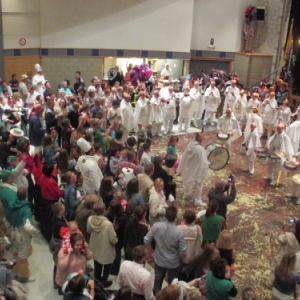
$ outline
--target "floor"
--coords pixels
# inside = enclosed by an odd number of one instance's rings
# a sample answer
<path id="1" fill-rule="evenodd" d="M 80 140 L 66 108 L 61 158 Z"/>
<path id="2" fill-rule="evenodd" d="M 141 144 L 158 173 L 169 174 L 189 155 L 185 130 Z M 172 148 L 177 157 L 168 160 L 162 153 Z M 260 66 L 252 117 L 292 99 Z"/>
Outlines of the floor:
<path id="1" fill-rule="evenodd" d="M 242 137 L 233 143 L 230 163 L 223 169 L 219 171 L 209 171 L 209 176 L 204 184 L 203 195 L 203 201 L 207 202 L 207 192 L 217 179 L 226 179 L 230 173 L 237 177 L 237 188 L 238 192 L 236 200 L 228 207 L 228 217 L 227 221 L 228 227 L 234 238 L 234 246 L 237 251 L 236 271 L 232 279 L 240 293 L 247 286 L 252 286 L 257 293 L 259 299 L 270 299 L 270 291 L 265 288 L 264 283 L 269 273 L 269 262 L 278 250 L 278 244 L 276 238 L 283 224 L 287 222 L 290 218 L 299 216 L 299 207 L 292 201 L 283 196 L 291 190 L 291 178 L 289 173 L 284 173 L 278 187 L 271 187 L 261 178 L 267 174 L 267 166 L 261 164 L 256 160 L 255 165 L 255 174 L 251 175 L 242 172 L 245 166 L 245 160 L 240 153 L 240 146 L 243 139 Z M 52 274 L 53 262 L 47 246 L 41 236 L 37 235 L 33 240 L 34 253 L 30 258 L 30 268 L 32 275 L 36 276 L 36 282 L 25 284 L 29 292 L 29 300 L 50 300 L 62 299 L 52 287 Z M 183 199 L 181 176 L 174 176 L 177 184 L 177 200 L 179 208 L 179 223 L 186 208 L 196 209 L 193 203 Z M 183 152 L 186 146 L 193 138 L 193 132 L 200 130 L 195 128 L 189 128 L 188 133 L 180 133 L 179 142 L 177 148 L 179 155 Z M 157 138 L 157 143 L 152 146 L 151 155 L 166 155 L 167 137 Z M 217 142 L 215 126 L 205 126 L 203 145 Z M 174 126 L 174 131 L 177 132 L 177 126 Z M 116 283 L 112 288 L 117 288 Z"/>

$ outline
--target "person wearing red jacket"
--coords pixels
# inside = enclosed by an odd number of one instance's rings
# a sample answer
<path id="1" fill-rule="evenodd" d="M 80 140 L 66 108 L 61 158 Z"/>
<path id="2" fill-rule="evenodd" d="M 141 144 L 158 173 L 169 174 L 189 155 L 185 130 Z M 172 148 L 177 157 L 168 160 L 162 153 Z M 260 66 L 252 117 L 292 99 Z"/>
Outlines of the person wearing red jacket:
<path id="1" fill-rule="evenodd" d="M 42 169 L 42 174 L 40 183 L 41 185 L 41 193 L 42 195 L 41 206 L 42 204 L 40 218 L 40 224 L 41 232 L 46 240 L 50 242 L 52 235 L 52 230 L 50 226 L 53 214 L 52 211 L 52 204 L 58 201 L 64 194 L 63 190 L 59 189 L 58 184 L 56 179 L 57 171 L 55 172 L 54 166 L 49 164 L 45 164 Z"/>

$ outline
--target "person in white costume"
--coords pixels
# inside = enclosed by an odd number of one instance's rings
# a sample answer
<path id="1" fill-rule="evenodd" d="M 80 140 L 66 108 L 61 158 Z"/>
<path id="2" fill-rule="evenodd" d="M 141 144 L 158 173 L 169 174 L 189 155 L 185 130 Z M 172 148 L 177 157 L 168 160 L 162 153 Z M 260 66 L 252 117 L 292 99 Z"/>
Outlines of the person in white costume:
<path id="1" fill-rule="evenodd" d="M 190 89 L 190 96 L 194 99 L 191 110 L 191 121 L 193 122 L 193 126 L 199 127 L 200 125 L 200 123 L 198 123 L 198 119 L 200 121 L 201 118 L 204 110 L 205 108 L 205 104 L 203 96 L 204 94 L 202 88 L 199 84 L 199 81 L 195 81 L 194 83 L 194 87 Z"/>
<path id="2" fill-rule="evenodd" d="M 246 127 L 245 125 L 244 135 L 245 137 L 249 135 L 251 131 L 250 126 L 253 121 L 256 125 L 257 135 L 258 133 L 259 138 L 261 137 L 264 131 L 262 119 L 259 115 L 258 113 L 258 109 L 257 108 L 253 108 L 251 113 L 248 114 L 247 118 Z"/>
<path id="3" fill-rule="evenodd" d="M 169 132 L 170 133 L 172 133 L 173 127 L 173 121 L 175 120 L 176 116 L 176 96 L 174 92 L 173 91 L 173 87 L 169 85 L 168 92 L 169 93 L 165 93 L 163 97 L 164 109 L 164 126 L 165 134 Z"/>
<path id="4" fill-rule="evenodd" d="M 179 105 L 180 109 L 179 110 L 179 131 L 182 131 L 182 125 L 183 121 L 185 123 L 184 127 L 184 131 L 188 131 L 187 130 L 190 125 L 191 110 L 193 105 L 194 100 L 195 99 L 190 96 L 190 89 L 191 88 L 188 87 L 184 88 L 184 93 L 181 95 Z"/>
<path id="5" fill-rule="evenodd" d="M 254 166 L 255 152 L 255 148 L 260 147 L 261 147 L 260 139 L 256 128 L 256 125 L 253 121 L 250 126 L 250 128 L 251 132 L 247 135 L 245 135 L 245 140 L 243 141 L 243 145 L 245 148 L 247 169 L 243 170 L 246 172 L 249 172 L 250 174 L 254 174 Z"/>
<path id="6" fill-rule="evenodd" d="M 234 110 L 233 111 L 234 115 L 239 122 L 241 126 L 245 124 L 246 111 L 247 103 L 247 96 L 244 89 L 241 89 L 238 97 L 234 106 Z"/>
<path id="7" fill-rule="evenodd" d="M 292 145 L 290 139 L 286 133 L 284 131 L 285 125 L 281 124 L 280 123 L 277 127 L 277 132 L 269 138 L 266 145 L 267 145 L 268 151 L 273 156 L 276 150 L 280 150 L 282 152 L 286 155 L 288 160 L 292 160 L 293 158 L 294 153 Z M 273 162 L 268 165 L 268 177 L 264 177 L 265 180 L 271 180 L 270 185 L 275 187 L 279 172 L 282 168 L 282 164 L 286 161 L 282 159 L 278 160 Z"/>
<path id="8" fill-rule="evenodd" d="M 273 129 L 274 123 L 274 119 L 277 112 L 277 102 L 275 98 L 275 92 L 271 92 L 270 94 L 270 98 L 265 99 L 262 104 L 261 106 L 261 110 L 263 123 L 267 132 L 267 137 L 270 138 Z"/>
<path id="9" fill-rule="evenodd" d="M 123 99 L 121 102 L 120 106 L 121 120 L 122 120 L 121 129 L 123 133 L 122 140 L 123 144 L 126 141 L 129 135 L 129 133 L 134 127 L 134 116 L 132 106 L 130 102 L 131 101 L 131 97 L 129 94 L 125 93 L 123 95 Z"/>
<path id="10" fill-rule="evenodd" d="M 83 183 L 82 185 L 85 195 L 93 194 L 98 195 L 100 187 L 101 182 L 103 178 L 103 175 L 94 156 L 93 156 L 95 152 L 94 147 L 83 138 L 79 138 L 77 142 L 78 147 L 86 154 L 80 156 L 78 159 L 77 164 L 75 169 L 81 173 L 83 178 Z"/>
<path id="11" fill-rule="evenodd" d="M 219 141 L 219 143 L 226 147 L 230 154 L 231 148 L 231 144 L 235 139 L 239 138 L 242 134 L 239 123 L 238 122 L 232 113 L 232 110 L 229 108 L 227 108 L 226 112 L 227 113 L 218 119 L 217 130 L 221 133 L 230 135 L 229 136 L 229 138 L 225 141 Z"/>
<path id="12" fill-rule="evenodd" d="M 173 78 L 173 73 L 169 66 L 168 62 L 166 65 L 165 63 L 165 67 L 161 72 L 161 79 L 170 80 L 174 79 Z"/>
<path id="13" fill-rule="evenodd" d="M 203 181 L 207 178 L 208 174 L 208 168 L 210 163 L 207 158 L 206 152 L 202 144 L 202 137 L 200 133 L 196 133 L 195 138 L 186 148 L 182 156 L 181 161 L 176 171 L 181 174 L 183 182 L 183 189 L 186 197 L 190 197 L 193 189 L 195 186 L 195 199 L 194 204 L 197 205 L 203 206 L 207 205 L 202 201 L 202 197 Z"/>
<path id="14" fill-rule="evenodd" d="M 145 128 L 152 120 L 153 119 L 152 114 L 152 107 L 150 103 L 150 99 L 147 99 L 144 91 L 142 91 L 139 93 L 139 97 L 136 103 L 134 114 L 135 129 L 136 127 L 137 129 L 137 125 L 140 121 L 141 122 L 143 127 Z"/>
<path id="15" fill-rule="evenodd" d="M 296 182 L 292 181 L 292 193 L 288 194 L 286 194 L 286 197 L 291 198 L 297 198 L 297 200 L 296 204 L 300 205 L 300 185 L 295 183 Z M 295 160 L 299 163 L 300 161 L 300 151 L 294 156 L 294 160 Z M 293 175 L 300 174 L 300 165 L 298 165 L 297 169 L 293 172 Z"/>
<path id="16" fill-rule="evenodd" d="M 206 90 L 204 94 L 205 104 L 205 114 L 203 124 L 204 125 L 213 123 L 214 116 L 217 109 L 221 102 L 220 93 L 218 89 L 215 85 L 215 81 L 211 79 L 210 84 L 210 85 Z"/>
<path id="17" fill-rule="evenodd" d="M 236 85 L 236 80 L 232 80 L 231 83 L 231 85 L 226 88 L 225 93 L 225 100 L 223 110 L 223 114 L 225 114 L 228 104 L 232 111 L 234 110 L 234 106 L 239 96 L 239 89 Z"/>
<path id="18" fill-rule="evenodd" d="M 291 124 L 290 125 L 287 130 L 287 133 L 290 138 L 294 151 L 296 154 L 299 150 L 300 146 L 300 105 L 299 105 L 295 113 L 297 117 L 296 121 L 295 121 Z"/>
<path id="19" fill-rule="evenodd" d="M 151 99 L 151 103 L 153 110 L 153 127 L 152 131 L 154 136 L 156 135 L 161 136 L 161 130 L 164 118 L 163 105 L 161 98 L 159 95 L 159 91 L 157 90 L 155 90 Z"/>
<path id="20" fill-rule="evenodd" d="M 37 73 L 33 76 L 32 81 L 32 86 L 34 87 L 35 91 L 39 93 L 40 95 L 44 95 L 43 94 L 45 90 L 45 86 L 44 85 L 46 81 L 44 76 L 43 73 L 42 67 L 39 64 L 35 64 L 35 69 Z"/>
<path id="21" fill-rule="evenodd" d="M 259 98 L 259 94 L 257 93 L 253 93 L 252 96 L 252 98 L 248 101 L 246 111 L 247 114 L 251 113 L 253 108 L 255 108 L 259 109 L 261 103 L 260 102 L 258 99 Z"/>
<path id="22" fill-rule="evenodd" d="M 275 126 L 276 128 L 280 121 L 280 123 L 286 125 L 286 126 L 289 125 L 291 117 L 291 110 L 289 106 L 288 105 L 289 102 L 288 99 L 286 99 L 282 102 L 284 103 L 278 107 L 278 109 L 277 113 L 276 113 L 273 121 L 274 123 L 274 128 Z"/>

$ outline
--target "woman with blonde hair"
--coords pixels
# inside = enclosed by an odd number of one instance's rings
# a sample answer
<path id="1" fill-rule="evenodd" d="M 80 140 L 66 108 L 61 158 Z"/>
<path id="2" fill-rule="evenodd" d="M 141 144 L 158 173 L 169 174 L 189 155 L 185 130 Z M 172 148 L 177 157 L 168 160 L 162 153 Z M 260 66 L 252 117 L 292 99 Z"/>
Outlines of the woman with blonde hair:
<path id="1" fill-rule="evenodd" d="M 154 182 L 154 187 L 151 188 L 149 192 L 150 193 L 149 200 L 149 222 L 152 227 L 154 223 L 158 222 L 162 222 L 166 220 L 165 216 L 166 212 L 166 209 L 168 206 L 166 202 L 166 198 L 163 191 L 164 189 L 164 183 L 162 179 L 161 178 L 157 178 Z"/>
<path id="2" fill-rule="evenodd" d="M 224 230 L 220 232 L 219 239 L 218 238 L 216 245 L 219 250 L 220 254 L 220 257 L 226 259 L 227 262 L 229 266 L 232 266 L 234 263 L 236 259 L 236 252 L 234 248 L 233 250 L 232 236 L 228 230 Z"/>
<path id="3" fill-rule="evenodd" d="M 300 275 L 298 272 L 294 271 L 297 258 L 295 253 L 286 253 L 283 257 L 279 265 L 275 270 L 275 279 L 273 283 L 272 294 L 272 300 L 286 300 L 295 299 L 294 295 L 296 291 L 296 284 L 300 284 Z"/>
<path id="4" fill-rule="evenodd" d="M 184 288 L 183 290 L 180 286 L 173 284 L 171 284 L 166 287 L 158 292 L 156 295 L 156 300 L 178 300 L 183 299 L 184 293 Z"/>

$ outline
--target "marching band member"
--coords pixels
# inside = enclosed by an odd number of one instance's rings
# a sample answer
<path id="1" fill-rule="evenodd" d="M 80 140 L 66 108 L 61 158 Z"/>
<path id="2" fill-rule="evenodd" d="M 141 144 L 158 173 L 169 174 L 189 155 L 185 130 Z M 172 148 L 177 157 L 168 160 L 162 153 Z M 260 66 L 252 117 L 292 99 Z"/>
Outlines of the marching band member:
<path id="1" fill-rule="evenodd" d="M 276 127 L 279 123 L 279 122 L 285 125 L 289 125 L 291 116 L 291 110 L 289 106 L 288 105 L 289 102 L 288 99 L 286 99 L 282 102 L 284 103 L 278 107 L 278 110 L 276 114 L 275 113 L 274 123 L 274 127 Z"/>
<path id="2" fill-rule="evenodd" d="M 297 198 L 297 200 L 296 204 L 300 204 L 300 185 L 295 183 L 296 182 L 292 181 L 292 193 L 286 195 L 287 198 Z M 293 157 L 297 160 L 296 161 L 300 162 L 300 151 Z M 299 164 L 297 168 L 293 173 L 293 175 L 300 174 L 300 168 Z"/>
<path id="3" fill-rule="evenodd" d="M 194 99 L 191 110 L 191 117 L 193 124 L 193 126 L 199 127 L 200 125 L 201 124 L 197 121 L 201 119 L 205 106 L 205 103 L 203 97 L 203 93 L 202 88 L 203 87 L 199 86 L 199 81 L 195 81 L 194 83 L 194 87 L 190 89 L 190 96 Z"/>
<path id="4" fill-rule="evenodd" d="M 182 131 L 182 124 L 184 120 L 185 124 L 184 131 L 188 131 L 187 130 L 190 125 L 191 110 L 193 105 L 194 100 L 195 99 L 190 96 L 190 89 L 189 87 L 185 87 L 184 90 L 184 92 L 180 98 L 179 107 L 180 105 L 179 114 L 179 131 Z"/>
<path id="5" fill-rule="evenodd" d="M 134 116 L 132 106 L 130 102 L 131 101 L 131 97 L 129 94 L 125 93 L 124 92 L 123 99 L 120 105 L 121 121 L 122 119 L 121 129 L 123 133 L 122 140 L 123 144 L 126 141 L 129 135 L 129 133 L 134 127 Z"/>
<path id="6" fill-rule="evenodd" d="M 289 160 L 292 160 L 293 158 L 294 153 L 292 145 L 290 139 L 286 133 L 284 131 L 285 126 L 283 124 L 279 124 L 277 127 L 277 132 L 268 139 L 267 144 L 268 152 L 271 154 L 275 154 L 275 151 L 278 150 L 285 154 Z M 270 184 L 271 186 L 275 186 L 276 185 L 276 181 L 278 177 L 279 171 L 281 170 L 283 162 L 285 162 L 280 159 L 277 159 L 279 160 L 273 162 L 268 165 L 269 166 L 268 171 L 268 177 L 264 177 L 265 180 L 271 180 Z"/>
<path id="7" fill-rule="evenodd" d="M 164 118 L 163 105 L 163 104 L 159 95 L 159 91 L 157 90 L 155 90 L 151 99 L 151 103 L 153 110 L 153 130 L 152 128 L 153 135 L 156 135 L 161 136 L 161 130 Z"/>
<path id="8" fill-rule="evenodd" d="M 161 97 L 163 98 L 162 100 L 164 104 L 164 126 L 165 134 L 169 132 L 170 133 L 172 133 L 173 127 L 173 121 L 175 120 L 176 116 L 176 96 L 174 92 L 173 91 L 173 87 L 171 86 L 169 86 L 168 91 L 168 93 L 164 93 L 164 96 Z"/>
<path id="9" fill-rule="evenodd" d="M 84 152 L 84 155 L 81 155 L 79 158 L 75 169 L 81 173 L 83 178 L 83 183 L 82 185 L 85 195 L 94 194 L 98 194 L 103 176 L 102 172 L 98 166 L 98 164 L 93 155 L 94 155 L 95 151 L 94 147 L 83 138 L 79 138 L 77 142 L 78 147 Z"/>
<path id="10" fill-rule="evenodd" d="M 213 121 L 214 115 L 217 110 L 217 109 L 221 102 L 220 96 L 220 92 L 219 91 L 215 85 L 215 81 L 211 79 L 210 84 L 210 85 L 206 90 L 204 95 L 205 103 L 205 114 L 204 118 L 203 125 L 206 125 L 206 123 L 211 124 L 211 121 L 213 124 Z"/>
<path id="11" fill-rule="evenodd" d="M 196 133 L 195 138 L 186 148 L 183 154 L 177 170 L 182 176 L 183 184 L 183 188 L 186 198 L 191 196 L 191 192 L 195 186 L 195 196 L 194 205 L 207 206 L 202 200 L 202 196 L 203 182 L 207 178 L 208 174 L 209 161 L 208 161 L 205 149 L 202 145 L 202 137 L 200 133 Z"/>
<path id="12" fill-rule="evenodd" d="M 161 72 L 161 79 L 168 80 L 172 80 L 173 78 L 173 73 L 171 69 L 169 68 L 169 64 L 167 63 L 166 62 L 165 67 Z"/>
<path id="13" fill-rule="evenodd" d="M 139 97 L 136 103 L 134 114 L 134 118 L 135 126 L 136 127 L 139 122 L 141 122 L 143 127 L 145 128 L 152 120 L 152 107 L 150 104 L 150 100 L 146 98 L 146 95 L 144 91 L 142 91 L 139 93 Z"/>
<path id="14" fill-rule="evenodd" d="M 236 85 L 236 80 L 232 80 L 231 83 L 231 85 L 226 88 L 225 93 L 225 100 L 224 104 L 223 113 L 227 112 L 226 111 L 228 104 L 231 109 L 233 111 L 235 103 L 236 103 L 237 99 L 239 96 L 239 89 Z"/>
<path id="15" fill-rule="evenodd" d="M 238 122 L 232 113 L 232 109 L 228 108 L 227 107 L 226 114 L 222 116 L 218 119 L 217 130 L 221 133 L 223 133 L 229 135 L 229 138 L 225 141 L 218 141 L 222 144 L 224 145 L 229 152 L 230 153 L 232 141 L 240 137 L 242 134 L 239 123 Z"/>
<path id="16" fill-rule="evenodd" d="M 253 107 L 252 112 L 248 115 L 246 124 L 244 132 L 244 135 L 245 137 L 249 135 L 251 131 L 250 128 L 251 123 L 254 122 L 256 125 L 257 135 L 258 133 L 259 138 L 261 137 L 264 131 L 262 119 L 259 115 L 258 112 L 258 108 Z"/>
<path id="17" fill-rule="evenodd" d="M 37 73 L 33 76 L 32 80 L 32 84 L 36 92 L 38 92 L 42 96 L 45 90 L 45 85 L 44 87 L 45 81 L 45 77 L 44 77 L 42 68 L 39 64 L 35 64 L 35 69 Z"/>
<path id="18" fill-rule="evenodd" d="M 260 139 L 257 130 L 256 125 L 253 120 L 250 126 L 250 128 L 251 132 L 247 135 L 245 135 L 245 139 L 242 145 L 245 147 L 247 169 L 244 170 L 244 172 L 249 172 L 251 175 L 254 174 L 254 164 L 255 152 L 255 148 L 260 147 L 261 147 Z"/>
<path id="19" fill-rule="evenodd" d="M 251 113 L 253 108 L 259 108 L 260 104 L 260 103 L 259 99 L 258 101 L 259 95 L 258 93 L 253 93 L 252 96 L 252 98 L 248 101 L 246 111 L 247 109 L 247 114 Z"/>
<path id="20" fill-rule="evenodd" d="M 262 104 L 261 106 L 261 110 L 263 123 L 265 127 L 267 130 L 267 134 L 268 140 L 270 137 L 273 129 L 274 123 L 274 118 L 277 112 L 277 102 L 275 98 L 275 92 L 271 92 L 270 94 L 270 98 L 265 99 Z"/>
<path id="21" fill-rule="evenodd" d="M 295 114 L 297 117 L 296 121 L 295 121 L 288 127 L 287 132 L 287 133 L 290 138 L 291 142 L 293 146 L 294 152 L 297 153 L 300 147 L 300 105 L 299 105 L 295 113 Z"/>
<path id="22" fill-rule="evenodd" d="M 233 109 L 234 115 L 239 122 L 241 126 L 244 125 L 245 118 L 246 114 L 247 100 L 247 96 L 244 89 L 241 89 L 240 92 Z"/>

